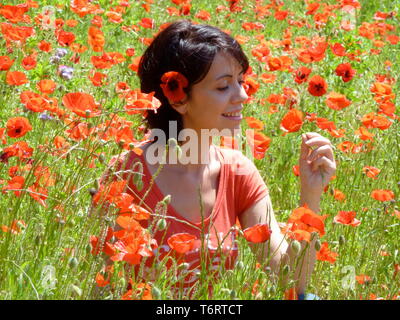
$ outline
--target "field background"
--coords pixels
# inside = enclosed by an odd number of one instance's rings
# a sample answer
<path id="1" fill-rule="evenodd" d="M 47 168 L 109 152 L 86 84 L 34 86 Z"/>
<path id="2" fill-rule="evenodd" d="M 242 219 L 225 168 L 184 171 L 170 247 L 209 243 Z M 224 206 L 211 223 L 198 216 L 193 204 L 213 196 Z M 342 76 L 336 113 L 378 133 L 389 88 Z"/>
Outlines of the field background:
<path id="1" fill-rule="evenodd" d="M 109 12 L 116 9 L 119 1 L 92 1 L 104 10 L 102 31 L 105 37 L 104 52 L 120 52 L 126 60 L 107 69 L 96 70 L 107 75 L 106 83 L 95 87 L 87 75 L 94 69 L 90 56 L 102 54 L 93 51 L 88 43 L 88 31 L 94 14 L 80 16 L 71 10 L 69 1 L 41 1 L 27 12 L 32 22 L 17 22 L 18 26 L 34 26 L 35 33 L 23 45 L 12 43 L 7 49 L 5 35 L 0 33 L 0 56 L 6 55 L 15 60 L 10 71 L 24 71 L 29 82 L 22 85 L 8 85 L 5 71 L 0 71 L 0 128 L 6 128 L 9 118 L 26 117 L 33 128 L 19 139 L 4 135 L 5 141 L 0 147 L 0 154 L 17 141 L 26 141 L 34 152 L 26 159 L 15 157 L 0 162 L 0 250 L 0 299 L 120 299 L 126 292 L 126 279 L 117 272 L 127 272 L 123 263 L 117 263 L 110 284 L 99 288 L 99 275 L 103 275 L 104 255 L 91 255 L 90 236 L 100 234 L 104 227 L 113 224 L 113 215 L 102 218 L 88 214 L 91 202 L 90 188 L 98 188 L 97 180 L 105 170 L 110 159 L 120 153 L 128 137 L 112 137 L 103 141 L 95 134 L 79 139 L 70 136 L 68 123 L 50 111 L 36 112 L 29 110 L 21 103 L 20 93 L 27 90 L 40 93 L 35 85 L 42 79 L 52 79 L 56 84 L 56 90 L 48 96 L 58 99 L 58 107 L 71 119 L 75 118 L 92 128 L 97 128 L 115 115 L 132 122 L 132 133 L 137 140 L 142 139 L 142 115 L 126 115 L 123 101 L 114 90 L 117 82 L 124 81 L 133 89 L 139 88 L 138 77 L 130 66 L 146 49 L 144 38 L 151 38 L 162 24 L 182 18 L 203 22 L 197 15 L 203 9 L 211 14 L 208 23 L 230 31 L 231 35 L 249 37 L 243 46 L 260 87 L 244 110 L 244 115 L 257 118 L 264 123 L 263 133 L 272 139 L 264 159 L 256 159 L 255 163 L 269 187 L 274 208 L 278 221 L 285 222 L 299 201 L 299 183 L 291 168 L 297 164 L 301 133 L 315 131 L 329 138 L 336 147 L 337 172 L 321 202 L 321 214 L 327 214 L 325 236 L 320 240 L 329 243 L 329 249 L 338 254 L 335 262 L 318 261 L 308 290 L 324 299 L 392 299 L 400 294 L 399 253 L 400 216 L 398 198 L 400 183 L 400 128 L 398 118 L 384 115 L 392 124 L 388 129 L 370 128 L 374 140 L 362 141 L 354 132 L 362 126 L 361 119 L 365 114 L 378 111 L 378 105 L 370 88 L 375 83 L 377 74 L 392 78 L 393 104 L 398 105 L 399 43 L 391 44 L 376 31 L 372 40 L 360 35 L 359 30 L 363 23 L 375 23 L 374 16 L 377 11 L 396 14 L 381 22 L 395 27 L 388 34 L 399 35 L 400 4 L 399 0 L 359 1 L 360 6 L 354 16 L 336 8 L 325 24 L 317 28 L 313 15 L 306 15 L 307 5 L 304 1 L 282 1 L 281 10 L 289 10 L 289 16 L 283 20 L 276 20 L 273 12 L 257 19 L 254 9 L 257 5 L 267 6 L 269 1 L 240 1 L 241 12 L 223 10 L 216 14 L 217 5 L 230 7 L 228 1 L 191 1 L 190 14 L 181 16 L 169 16 L 167 7 L 181 8 L 168 0 L 155 0 L 148 13 L 142 6 L 146 1 L 125 1 L 130 7 L 123 7 L 122 21 L 111 21 Z M 267 64 L 256 59 L 251 50 L 260 43 L 256 36 L 264 35 L 265 40 L 282 40 L 285 29 L 289 27 L 289 20 L 309 22 L 310 28 L 291 26 L 293 48 L 300 47 L 293 39 L 300 36 L 311 38 L 315 36 L 325 37 L 329 44 L 342 43 L 348 53 L 360 50 L 359 60 L 336 56 L 328 46 L 323 61 L 307 64 L 298 60 L 292 51 L 287 52 L 270 44 L 271 56 L 289 55 L 293 60 L 293 69 L 303 66 L 312 67 L 312 75 L 322 75 L 328 84 L 328 92 L 334 91 L 343 94 L 351 101 L 351 105 L 341 110 L 332 110 L 325 105 L 326 96 L 314 97 L 308 93 L 306 83 L 296 84 L 292 73 L 286 70 L 269 71 Z M 268 272 L 255 266 L 255 260 L 245 242 L 240 239 L 240 261 L 234 270 L 226 272 L 214 286 L 214 297 L 209 297 L 205 289 L 195 298 L 234 299 L 282 299 L 284 290 L 269 278 Z M 275 113 L 268 112 L 272 104 L 262 100 L 273 94 L 282 94 L 284 86 L 298 91 L 298 102 L 294 107 L 305 113 L 314 113 L 335 122 L 337 128 L 345 129 L 345 136 L 336 138 L 310 121 L 305 121 L 300 131 L 283 135 L 279 123 L 288 110 L 288 105 L 278 105 Z M 79 53 L 80 61 L 70 61 L 75 56 L 71 49 L 59 44 L 53 29 L 46 29 L 33 21 L 50 5 L 57 19 L 78 21 L 75 27 L 64 25 L 63 29 L 76 35 L 75 42 L 88 47 L 87 51 Z M 101 115 L 91 118 L 77 117 L 61 103 L 65 94 L 78 91 L 90 94 L 101 104 Z M 148 284 L 154 298 L 170 298 L 171 274 L 165 273 L 162 277 Z M 36 200 L 26 191 L 44 172 L 35 174 L 36 166 L 47 167 L 44 185 L 48 196 Z M 71 80 L 63 79 L 57 72 L 58 64 L 50 63 L 57 47 L 68 49 L 59 64 L 74 68 Z M 361 224 L 357 227 L 333 223 L 333 219 L 340 211 L 355 211 Z M 10 167 L 19 166 L 18 175 L 25 178 L 24 190 L 17 196 L 13 187 L 7 188 L 11 179 Z M 348 61 L 357 72 L 351 81 L 345 83 L 335 73 L 336 66 Z M 381 202 L 370 197 L 372 190 L 392 190 L 395 200 Z M 344 141 L 366 145 L 360 153 L 344 152 L 337 146 Z M 37 66 L 30 70 L 24 70 L 21 65 L 22 59 L 36 50 Z M 368 178 L 362 170 L 366 165 L 381 169 L 376 179 Z M 53 142 L 56 136 L 62 136 L 70 146 L 64 150 L 57 149 Z M 244 30 L 243 22 L 258 22 L 264 24 L 260 30 Z M 354 24 L 354 30 L 344 31 L 340 26 L 342 19 L 350 19 Z M 262 73 L 276 74 L 274 83 L 264 83 L 261 78 Z M 143 18 L 154 18 L 153 29 L 139 26 Z M 40 51 L 37 46 L 44 39 L 53 47 L 49 52 Z M 341 191 L 346 199 L 338 201 L 334 196 L 335 189 Z M 340 1 L 323 0 L 320 4 L 340 4 Z M 21 1 L 2 1 L 8 5 L 17 5 Z M 135 48 L 133 57 L 126 54 L 128 48 Z M 379 48 L 374 41 L 382 39 L 383 45 Z M 259 285 L 256 291 L 251 289 L 257 280 Z M 243 131 L 248 128 L 247 122 L 243 121 Z M 0 16 L 0 24 L 8 21 Z M 33 168 L 23 169 L 29 163 Z"/>

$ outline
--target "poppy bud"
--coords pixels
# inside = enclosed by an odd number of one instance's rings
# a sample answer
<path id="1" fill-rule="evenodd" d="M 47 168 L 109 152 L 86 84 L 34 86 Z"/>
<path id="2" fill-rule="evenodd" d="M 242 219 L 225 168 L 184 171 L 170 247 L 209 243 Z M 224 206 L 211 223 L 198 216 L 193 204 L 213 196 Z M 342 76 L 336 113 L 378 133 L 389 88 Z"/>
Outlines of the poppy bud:
<path id="1" fill-rule="evenodd" d="M 231 290 L 227 288 L 223 288 L 220 290 L 222 294 L 223 293 L 229 295 L 230 295 L 231 291 Z"/>
<path id="2" fill-rule="evenodd" d="M 120 148 L 124 148 L 123 147 L 125 144 L 125 140 L 121 139 L 118 143 L 118 145 Z"/>
<path id="3" fill-rule="evenodd" d="M 85 110 L 85 115 L 86 117 L 90 117 L 91 111 L 92 110 Z"/>
<path id="4" fill-rule="evenodd" d="M 236 268 L 240 270 L 242 270 L 244 268 L 244 264 L 243 261 L 238 261 L 236 264 Z"/>
<path id="5" fill-rule="evenodd" d="M 230 297 L 231 299 L 235 299 L 237 295 L 235 290 L 233 288 L 230 292 Z"/>
<path id="6" fill-rule="evenodd" d="M 78 265 L 78 261 L 77 258 L 73 257 L 71 257 L 68 262 L 69 265 L 71 269 L 75 269 Z"/>
<path id="7" fill-rule="evenodd" d="M 231 278 L 234 276 L 234 271 L 230 269 L 226 271 L 225 274 L 226 278 L 230 279 Z"/>
<path id="8" fill-rule="evenodd" d="M 98 158 L 99 162 L 102 164 L 106 163 L 105 162 L 105 158 L 104 154 L 100 154 Z"/>
<path id="9" fill-rule="evenodd" d="M 133 175 L 133 181 L 135 185 L 139 183 L 140 183 L 140 182 L 142 179 L 142 175 L 138 173 L 135 172 Z"/>
<path id="10" fill-rule="evenodd" d="M 169 146 L 173 148 L 174 147 L 178 146 L 178 143 L 176 139 L 174 138 L 169 138 L 167 143 L 168 145 Z"/>
<path id="11" fill-rule="evenodd" d="M 275 295 L 276 291 L 276 287 L 275 286 L 271 286 L 268 290 L 268 294 L 272 296 L 273 295 Z"/>
<path id="12" fill-rule="evenodd" d="M 171 195 L 167 195 L 167 197 L 166 195 L 162 201 L 166 206 L 171 202 Z"/>
<path id="13" fill-rule="evenodd" d="M 263 296 L 262 292 L 258 292 L 255 297 L 255 300 L 263 300 Z"/>
<path id="14" fill-rule="evenodd" d="M 285 264 L 282 270 L 283 275 L 285 276 L 290 272 L 290 268 L 289 265 L 286 264 L 286 266 Z"/>
<path id="15" fill-rule="evenodd" d="M 319 239 L 315 242 L 315 250 L 320 251 L 321 247 L 321 243 Z"/>
<path id="16" fill-rule="evenodd" d="M 300 241 L 294 240 L 291 243 L 291 249 L 293 253 L 297 256 L 299 253 L 301 249 L 301 246 L 299 242 Z"/>
<path id="17" fill-rule="evenodd" d="M 99 179 L 95 179 L 94 184 L 94 186 L 97 190 L 100 189 L 100 183 Z"/>
<path id="18" fill-rule="evenodd" d="M 73 293 L 79 297 L 82 295 L 82 289 L 81 289 L 78 287 L 74 285 L 71 285 L 71 289 Z"/>
<path id="19" fill-rule="evenodd" d="M 160 289 L 154 286 L 152 288 L 152 296 L 154 300 L 161 300 L 162 296 L 161 291 Z"/>
<path id="20" fill-rule="evenodd" d="M 125 277 L 121 277 L 118 281 L 118 285 L 122 288 L 126 288 L 126 282 Z"/>
<path id="21" fill-rule="evenodd" d="M 187 263 L 182 263 L 178 266 L 178 270 L 188 270 L 189 268 L 189 264 Z"/>
<path id="22" fill-rule="evenodd" d="M 93 188 L 91 188 L 90 187 L 89 192 L 92 197 L 98 192 L 97 189 Z"/>
<path id="23" fill-rule="evenodd" d="M 76 226 L 75 225 L 75 220 L 71 219 L 70 219 L 67 224 L 72 227 Z"/>
<path id="24" fill-rule="evenodd" d="M 87 253 L 91 253 L 92 249 L 92 246 L 89 244 L 87 244 L 85 248 L 85 250 Z"/>
<path id="25" fill-rule="evenodd" d="M 17 281 L 18 284 L 21 288 L 24 284 L 23 277 L 24 277 L 23 273 L 22 273 L 18 276 Z"/>
<path id="26" fill-rule="evenodd" d="M 139 182 L 136 183 L 136 186 L 139 192 L 140 191 L 143 189 L 143 182 L 141 179 L 137 181 Z"/>
<path id="27" fill-rule="evenodd" d="M 38 234 L 35 238 L 35 244 L 38 245 L 39 245 L 41 240 L 41 236 L 39 235 Z"/>
<path id="28" fill-rule="evenodd" d="M 167 224 L 166 220 L 162 218 L 163 219 L 161 219 L 157 221 L 157 225 L 156 225 L 158 230 L 161 231 L 165 230 L 166 226 L 167 228 Z"/>
<path id="29" fill-rule="evenodd" d="M 135 148 L 135 144 L 133 143 L 129 143 L 129 145 L 128 145 L 130 150 L 133 150 Z"/>
<path id="30" fill-rule="evenodd" d="M 339 245 L 342 246 L 345 244 L 346 240 L 344 236 L 342 235 L 340 235 L 339 240 Z"/>

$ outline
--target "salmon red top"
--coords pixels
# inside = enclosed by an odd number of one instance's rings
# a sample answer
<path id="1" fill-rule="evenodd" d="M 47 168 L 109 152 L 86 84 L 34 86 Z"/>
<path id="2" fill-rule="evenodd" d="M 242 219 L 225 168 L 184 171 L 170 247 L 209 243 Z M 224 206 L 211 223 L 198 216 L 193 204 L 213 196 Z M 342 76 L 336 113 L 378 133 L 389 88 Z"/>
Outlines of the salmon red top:
<path id="1" fill-rule="evenodd" d="M 201 263 L 200 256 L 206 257 L 205 261 L 209 267 L 209 271 L 216 270 L 221 263 L 225 264 L 226 269 L 232 269 L 237 256 L 237 246 L 234 241 L 236 236 L 236 221 L 243 212 L 268 194 L 268 189 L 254 164 L 238 150 L 216 147 L 217 153 L 221 166 L 217 188 L 216 200 L 211 214 L 201 222 L 194 223 L 186 219 L 175 210 L 172 205 L 168 204 L 165 219 L 168 226 L 162 231 L 156 231 L 152 237 L 157 240 L 158 246 L 154 253 L 156 257 L 161 258 L 169 254 L 173 256 L 179 261 L 188 263 L 189 269 L 185 278 L 185 286 L 190 286 L 198 280 L 198 273 Z M 128 182 L 128 188 L 126 192 L 132 195 L 138 203 L 143 198 L 150 186 L 152 176 L 144 160 L 144 155 L 139 155 L 132 151 L 120 158 L 120 164 L 116 167 L 125 170 L 131 168 L 137 160 L 143 163 L 143 188 L 139 191 L 132 178 L 126 178 Z M 184 254 L 179 254 L 170 248 L 166 242 L 173 234 L 186 233 L 193 235 L 197 238 L 192 249 Z M 161 192 L 156 183 L 158 179 L 155 179 L 148 194 L 144 200 L 144 208 L 155 213 L 157 204 L 164 199 L 165 195 Z M 150 220 L 142 222 L 143 227 L 152 226 L 151 217 Z M 155 258 L 146 260 L 146 267 L 150 267 Z M 204 240 L 203 251 L 200 238 Z M 124 168 L 120 167 L 125 163 Z"/>

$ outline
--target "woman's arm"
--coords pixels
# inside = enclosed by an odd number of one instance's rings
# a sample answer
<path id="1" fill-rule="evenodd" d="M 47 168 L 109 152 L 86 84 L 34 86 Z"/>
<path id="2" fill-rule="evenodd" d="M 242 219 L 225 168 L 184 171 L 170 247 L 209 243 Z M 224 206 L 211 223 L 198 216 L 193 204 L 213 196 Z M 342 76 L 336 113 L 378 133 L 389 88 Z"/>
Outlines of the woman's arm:
<path id="1" fill-rule="evenodd" d="M 240 221 L 242 228 L 245 229 L 259 223 L 264 224 L 268 224 L 272 231 L 269 243 L 266 244 L 262 253 L 256 248 L 259 246 L 252 246 L 260 263 L 264 262 L 266 258 L 270 259 L 269 265 L 274 273 L 279 274 L 283 265 L 288 264 L 291 270 L 293 270 L 295 266 L 297 256 L 290 249 L 289 245 L 284 236 L 281 232 L 277 221 L 273 211 L 269 194 L 241 214 Z M 294 279 L 296 282 L 296 292 L 300 294 L 304 293 L 308 281 L 314 268 L 315 260 L 315 251 L 313 243 L 312 241 L 306 250 L 302 263 L 298 263 L 297 268 L 294 273 Z M 305 241 L 302 245 L 303 249 L 306 245 Z M 281 279 L 286 283 L 287 279 Z M 298 256 L 301 256 L 302 250 Z"/>

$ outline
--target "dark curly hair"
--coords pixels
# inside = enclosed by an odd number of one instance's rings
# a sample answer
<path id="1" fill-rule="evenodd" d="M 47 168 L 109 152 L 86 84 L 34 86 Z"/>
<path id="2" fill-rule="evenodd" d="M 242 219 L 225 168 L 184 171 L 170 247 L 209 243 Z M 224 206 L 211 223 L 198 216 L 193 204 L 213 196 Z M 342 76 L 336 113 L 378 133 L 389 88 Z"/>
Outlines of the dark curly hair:
<path id="1" fill-rule="evenodd" d="M 177 121 L 177 128 L 178 136 L 183 127 L 183 123 L 181 115 L 170 105 L 168 100 L 164 95 L 160 85 L 162 76 L 165 72 L 176 71 L 182 74 L 188 79 L 189 85 L 184 90 L 190 100 L 190 92 L 193 85 L 199 82 L 207 75 L 215 56 L 219 52 L 228 53 L 238 61 L 242 68 L 243 72 L 246 72 L 249 66 L 248 60 L 239 43 L 228 34 L 217 28 L 209 25 L 195 24 L 186 20 L 180 20 L 172 23 L 157 35 L 141 57 L 138 69 L 142 92 L 147 93 L 155 91 L 155 97 L 161 101 L 162 105 L 155 113 L 152 109 L 147 111 L 146 122 L 147 127 L 151 129 L 158 128 L 164 131 L 167 139 L 173 138 L 169 136 L 169 121 Z"/>

